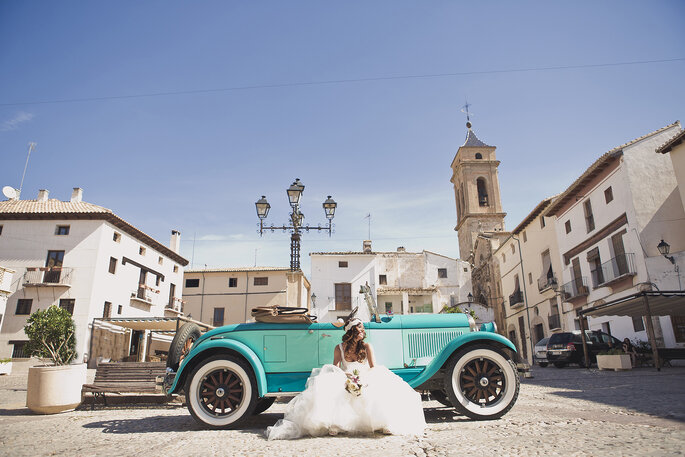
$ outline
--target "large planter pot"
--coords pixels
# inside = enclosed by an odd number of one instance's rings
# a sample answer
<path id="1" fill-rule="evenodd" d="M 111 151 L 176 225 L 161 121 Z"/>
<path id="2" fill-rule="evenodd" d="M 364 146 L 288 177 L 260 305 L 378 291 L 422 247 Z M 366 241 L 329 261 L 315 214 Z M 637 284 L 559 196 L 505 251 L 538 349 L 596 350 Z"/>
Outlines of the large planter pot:
<path id="1" fill-rule="evenodd" d="M 7 375 L 11 374 L 12 366 L 12 362 L 0 362 L 0 375 L 6 374 Z"/>
<path id="2" fill-rule="evenodd" d="M 621 354 L 617 355 L 597 355 L 597 365 L 600 370 L 628 370 L 632 368 L 631 360 L 630 355 L 626 354 Z"/>
<path id="3" fill-rule="evenodd" d="M 29 367 L 27 390 L 27 407 L 34 412 L 41 414 L 52 414 L 74 409 L 81 403 L 81 394 L 82 386 L 86 381 L 86 364 L 77 365 Z"/>

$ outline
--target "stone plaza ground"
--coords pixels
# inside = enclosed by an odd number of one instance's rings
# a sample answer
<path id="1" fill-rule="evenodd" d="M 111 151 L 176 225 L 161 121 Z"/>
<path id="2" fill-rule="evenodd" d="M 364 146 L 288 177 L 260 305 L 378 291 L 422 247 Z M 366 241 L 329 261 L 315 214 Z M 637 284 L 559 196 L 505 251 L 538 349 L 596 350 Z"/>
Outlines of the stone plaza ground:
<path id="1" fill-rule="evenodd" d="M 377 435 L 361 437 L 327 437 L 278 442 L 264 440 L 264 429 L 281 418 L 286 405 L 277 403 L 264 413 L 256 416 L 237 430 L 205 430 L 193 420 L 185 407 L 176 405 L 98 407 L 92 412 L 89 407 L 56 415 L 44 416 L 33 414 L 25 408 L 26 367 L 19 366 L 12 375 L 0 377 L 0 455 L 25 456 L 67 455 L 72 456 L 136 455 L 147 456 L 253 456 L 446 456 L 469 455 L 500 456 L 559 455 L 657 456 L 685 454 L 685 367 L 664 368 L 660 373 L 649 367 L 625 372 L 610 372 L 572 368 L 534 368 L 534 379 L 522 379 L 520 395 L 515 407 L 500 420 L 484 422 L 473 421 L 433 401 L 423 402 L 428 427 L 423 438 Z"/>

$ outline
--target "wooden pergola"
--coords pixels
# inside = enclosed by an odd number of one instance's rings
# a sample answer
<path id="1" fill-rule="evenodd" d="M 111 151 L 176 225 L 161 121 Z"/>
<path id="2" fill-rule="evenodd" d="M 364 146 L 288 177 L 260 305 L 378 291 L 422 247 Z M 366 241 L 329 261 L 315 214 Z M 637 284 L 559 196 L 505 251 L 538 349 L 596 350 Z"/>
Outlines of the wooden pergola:
<path id="1" fill-rule="evenodd" d="M 652 319 L 653 316 L 685 315 L 685 291 L 643 291 L 586 309 L 580 310 L 579 314 L 582 334 L 587 330 L 587 317 L 618 316 L 643 317 L 656 369 L 660 372 L 661 366 Z M 585 360 L 589 360 L 586 339 L 582 338 Z"/>

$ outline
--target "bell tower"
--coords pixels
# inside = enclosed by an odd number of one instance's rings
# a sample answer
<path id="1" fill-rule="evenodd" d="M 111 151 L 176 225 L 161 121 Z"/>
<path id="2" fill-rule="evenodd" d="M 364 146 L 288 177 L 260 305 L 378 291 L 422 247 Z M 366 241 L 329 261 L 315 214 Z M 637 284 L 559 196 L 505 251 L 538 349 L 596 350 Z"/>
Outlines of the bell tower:
<path id="1" fill-rule="evenodd" d="M 506 214 L 502 209 L 497 167 L 500 163 L 496 158 L 495 152 L 496 147 L 487 145 L 480 140 L 473 131 L 471 122 L 467 121 L 466 125 L 467 129 L 466 139 L 464 143 L 458 150 L 451 164 L 452 174 L 451 181 L 454 187 L 457 216 L 457 224 L 455 228 L 458 234 L 460 258 L 465 260 L 469 258 L 473 249 L 478 233 L 504 231 L 504 219 Z"/>

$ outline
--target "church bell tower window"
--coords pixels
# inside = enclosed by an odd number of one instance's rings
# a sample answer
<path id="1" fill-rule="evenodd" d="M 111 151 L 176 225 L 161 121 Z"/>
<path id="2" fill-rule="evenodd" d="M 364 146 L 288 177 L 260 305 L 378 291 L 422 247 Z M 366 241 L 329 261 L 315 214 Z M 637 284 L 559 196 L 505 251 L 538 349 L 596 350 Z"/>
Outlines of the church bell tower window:
<path id="1" fill-rule="evenodd" d="M 485 180 L 484 178 L 477 178 L 477 187 L 479 206 L 484 207 L 489 206 L 488 197 Z"/>

